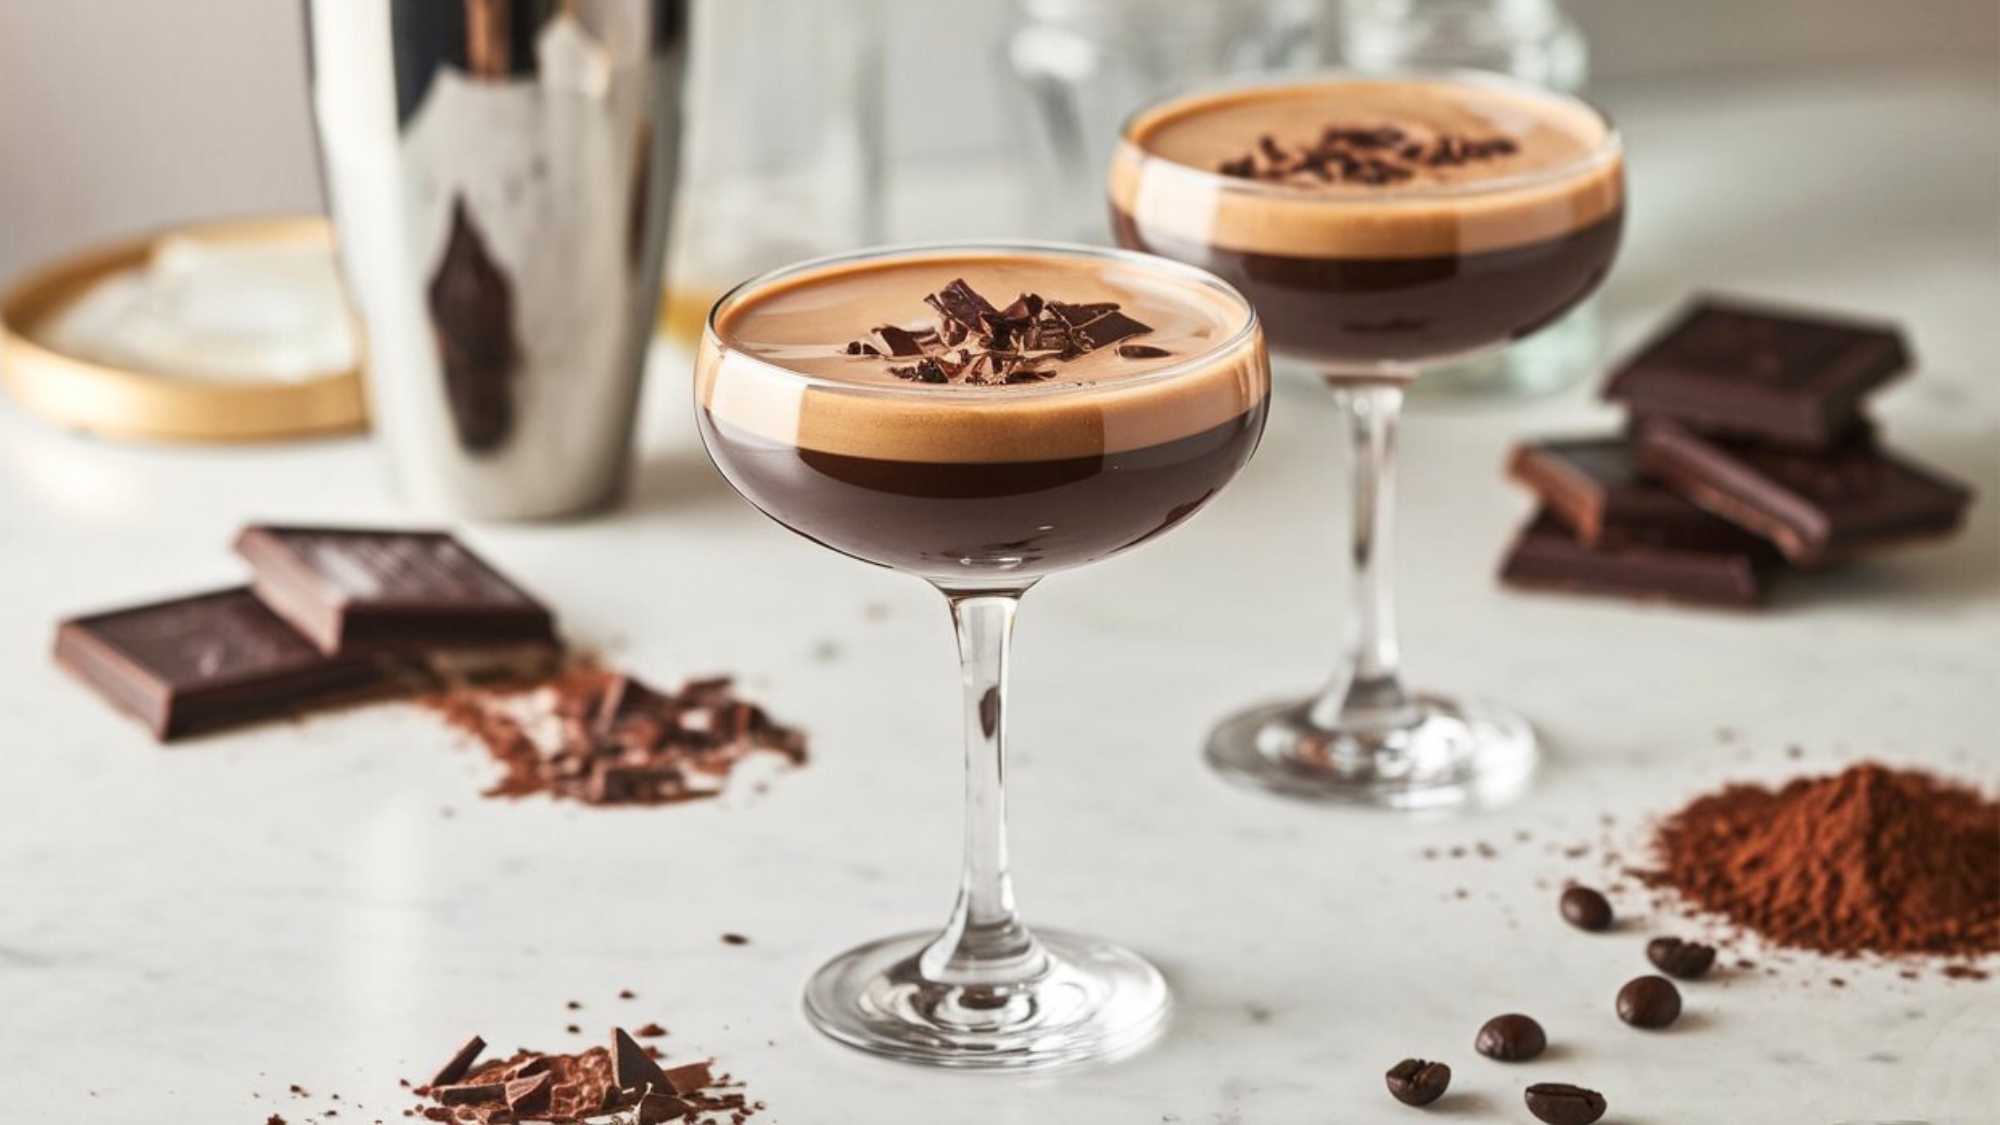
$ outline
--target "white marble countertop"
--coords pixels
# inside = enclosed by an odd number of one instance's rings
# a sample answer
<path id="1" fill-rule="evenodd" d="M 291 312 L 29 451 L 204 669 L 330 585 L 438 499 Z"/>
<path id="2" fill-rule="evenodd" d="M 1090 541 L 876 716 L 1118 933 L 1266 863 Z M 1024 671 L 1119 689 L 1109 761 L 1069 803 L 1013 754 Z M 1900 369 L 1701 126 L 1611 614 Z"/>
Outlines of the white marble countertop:
<path id="1" fill-rule="evenodd" d="M 1316 680 L 1335 637 L 1332 408 L 1318 386 L 1288 381 L 1260 457 L 1207 513 L 1153 547 L 1044 584 L 1027 600 L 1019 636 L 1013 784 L 1017 873 L 1029 918 L 1098 932 L 1143 950 L 1169 973 L 1179 1009 L 1163 1041 L 1117 1065 L 1028 1078 L 942 1075 L 874 1061 L 818 1039 L 797 1011 L 806 973 L 849 943 L 942 920 L 955 880 L 960 753 L 955 676 L 944 611 L 919 583 L 857 565 L 787 535 L 740 502 L 707 466 L 685 417 L 685 357 L 660 356 L 646 407 L 646 448 L 631 504 L 609 518 L 567 525 L 470 528 L 470 540 L 558 607 L 569 636 L 650 677 L 737 670 L 756 696 L 815 736 L 811 766 L 715 804 L 632 811 L 479 799 L 488 764 L 426 714 L 398 705 L 256 728 L 163 750 L 52 667 L 46 654 L 58 616 L 239 581 L 226 543 L 245 520 L 410 521 L 365 441 L 235 450 L 120 447 L 55 432 L 7 408 L 0 415 L 0 794 L 0 1113 L 10 1121 L 207 1122 L 400 1118 L 404 1091 L 475 1030 L 498 1045 L 577 1046 L 563 1026 L 661 1021 L 672 1054 L 714 1054 L 783 1125 L 1396 1123 L 1420 1119 L 1382 1093 L 1381 1072 L 1406 1054 L 1446 1059 L 1458 1074 L 1442 1120 L 1527 1121 L 1518 1091 L 1530 1081 L 1571 1080 L 1606 1091 L 1619 1125 L 1728 1121 L 1988 1123 L 2000 1113 L 2000 987 L 1806 958 L 1685 988 L 1690 1015 L 1664 1035 L 1629 1031 L 1610 1012 L 1617 985 L 1644 970 L 1641 937 L 1664 919 L 1594 938 L 1558 921 L 1553 886 L 1598 868 L 1559 849 L 1604 837 L 1630 847 L 1648 818 L 1727 778 L 1766 778 L 1870 756 L 1995 781 L 2000 698 L 2000 150 L 1991 84 L 1926 81 L 1659 90 L 1615 100 L 1633 151 L 1634 227 L 1606 301 L 1614 343 L 1629 343 L 1696 286 L 1895 315 L 1912 331 L 1923 370 L 1880 402 L 1891 439 L 1982 489 L 1969 532 L 1951 543 L 1784 585 L 1770 611 L 1750 617 L 1502 592 L 1491 573 L 1528 501 L 1500 481 L 1502 452 L 1518 435 L 1609 428 L 1614 417 L 1583 390 L 1520 408 L 1422 407 L 1406 429 L 1402 576 L 1410 667 L 1416 679 L 1512 701 L 1539 723 L 1549 755 L 1529 797 L 1475 817 L 1392 817 L 1282 803 L 1226 788 L 1197 759 L 1204 726 L 1235 703 Z M 1472 1054 L 1473 1031 L 1492 1013 L 1534 1012 L 1558 1045 L 1544 1062 L 1510 1069 Z M 1485 842 L 1497 856 L 1424 860 L 1423 851 Z"/>

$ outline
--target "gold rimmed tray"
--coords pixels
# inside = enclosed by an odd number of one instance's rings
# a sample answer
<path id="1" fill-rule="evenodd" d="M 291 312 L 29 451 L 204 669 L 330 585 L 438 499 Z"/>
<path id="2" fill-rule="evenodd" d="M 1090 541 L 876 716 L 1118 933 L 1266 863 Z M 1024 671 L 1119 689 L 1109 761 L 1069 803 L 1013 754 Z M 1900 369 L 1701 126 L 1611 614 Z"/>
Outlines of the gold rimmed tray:
<path id="1" fill-rule="evenodd" d="M 40 266 L 0 294 L 0 383 L 25 408 L 63 425 L 117 438 L 185 442 L 260 441 L 355 431 L 366 425 L 365 405 L 359 367 L 305 378 L 225 383 L 117 367 L 63 352 L 49 340 L 49 328 L 93 287 L 121 273 L 147 264 L 163 237 L 186 236 L 212 242 L 296 242 L 331 247 L 332 231 L 324 218 L 303 216 L 235 220 L 190 226 L 93 247 Z"/>

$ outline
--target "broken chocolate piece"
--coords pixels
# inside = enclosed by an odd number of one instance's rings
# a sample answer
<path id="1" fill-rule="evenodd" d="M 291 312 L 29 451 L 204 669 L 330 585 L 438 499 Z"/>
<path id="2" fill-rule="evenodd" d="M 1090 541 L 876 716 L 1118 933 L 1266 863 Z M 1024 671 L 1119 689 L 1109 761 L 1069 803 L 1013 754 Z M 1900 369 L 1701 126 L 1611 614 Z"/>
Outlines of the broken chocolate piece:
<path id="1" fill-rule="evenodd" d="M 612 1038 L 613 1072 L 615 1084 L 622 1089 L 665 1091 L 683 1094 L 700 1087 L 686 1089 L 676 1086 L 642 1046 L 622 1029 L 614 1028 Z"/>
<path id="2" fill-rule="evenodd" d="M 634 1105 L 637 1125 L 657 1125 L 686 1117 L 691 1111 L 691 1107 L 685 1102 L 663 1090 L 645 1093 Z"/>
<path id="3" fill-rule="evenodd" d="M 550 1108 L 554 1076 L 546 1071 L 509 1082 L 505 1085 L 505 1099 L 510 1109 L 517 1117 L 542 1113 Z"/>
<path id="4" fill-rule="evenodd" d="M 662 1075 L 675 1094 L 685 1096 L 696 1093 L 712 1084 L 712 1061 L 703 1061 L 685 1064 L 665 1070 Z"/>
<path id="5" fill-rule="evenodd" d="M 1150 327 L 1121 312 L 1114 310 L 1076 328 L 1071 338 L 1086 351 L 1107 347 L 1132 336 L 1150 332 Z"/>
<path id="6" fill-rule="evenodd" d="M 515 645 L 553 647 L 557 641 L 550 611 L 445 532 L 252 525 L 239 534 L 234 549 L 254 567 L 256 596 L 328 654 L 391 648 L 460 648 Z"/>
<path id="7" fill-rule="evenodd" d="M 1118 310 L 1119 306 L 1112 302 L 1077 304 L 1049 300 L 1047 307 L 1050 313 L 1065 327 L 1073 330 Z"/>
<path id="8" fill-rule="evenodd" d="M 1045 303 L 1043 298 L 1036 294 L 1024 293 L 1018 296 L 1016 300 L 998 313 L 998 319 L 1010 325 L 1024 325 L 1029 324 L 1039 317 Z"/>
<path id="9" fill-rule="evenodd" d="M 976 292 L 962 279 L 955 279 L 937 293 L 926 297 L 925 301 L 941 314 L 943 322 L 939 328 L 956 327 L 959 331 L 959 338 L 982 331 L 984 318 L 998 312 L 987 300 Z M 948 338 L 949 343 L 957 342 Z"/>
<path id="10" fill-rule="evenodd" d="M 461 1105 L 506 1100 L 507 1085 L 499 1083 L 477 1083 L 462 1085 L 449 1085 L 431 1088 L 432 1095 L 440 1105 Z"/>
<path id="11" fill-rule="evenodd" d="M 466 1075 L 486 1046 L 484 1039 L 476 1035 L 467 1040 L 432 1078 L 427 1085 L 435 1087 L 456 1083 Z"/>
<path id="12" fill-rule="evenodd" d="M 1697 431 L 1807 449 L 1828 449 L 1848 438 L 1863 422 L 1860 405 L 1865 395 L 1907 370 L 1911 358 L 1899 330 L 1893 325 L 1824 314 L 1783 311 L 1743 301 L 1711 297 L 1698 300 L 1615 371 L 1604 397 L 1627 405 L 1637 416 L 1671 419 Z"/>
<path id="13" fill-rule="evenodd" d="M 895 325 L 881 325 L 874 330 L 891 356 L 904 357 L 923 355 L 924 350 L 911 332 Z M 849 352 L 853 355 L 857 345 L 862 348 L 869 348 L 864 342 L 856 341 L 849 345 Z"/>
<path id="14" fill-rule="evenodd" d="M 1117 349 L 1117 353 L 1120 357 L 1131 359 L 1162 358 L 1171 354 L 1168 350 L 1151 345 L 1133 344 L 1121 344 Z"/>
<path id="15" fill-rule="evenodd" d="M 1685 543 L 1698 538 L 1717 539 L 1716 524 L 1728 525 L 1642 473 L 1629 439 L 1621 437 L 1550 441 L 1518 446 L 1509 460 L 1508 475 L 1537 494 L 1547 512 L 1560 519 L 1583 545 L 1597 545 L 1609 528 L 1650 529 Z"/>
<path id="16" fill-rule="evenodd" d="M 1718 520 L 1720 534 L 1715 538 L 1683 537 L 1668 529 L 1649 529 L 1642 525 L 1621 526 L 1605 534 L 1595 546 L 1583 543 L 1557 519 L 1543 511 L 1523 529 L 1502 566 L 1501 579 L 1506 585 L 1521 588 L 1744 608 L 1761 603 L 1774 556 L 1767 545 Z"/>
<path id="17" fill-rule="evenodd" d="M 551 1065 L 548 1057 L 538 1055 L 517 1062 L 507 1067 L 505 1072 L 509 1080 L 525 1078 L 548 1071 Z"/>
<path id="18" fill-rule="evenodd" d="M 1809 453 L 1706 437 L 1670 421 L 1651 419 L 1641 424 L 1636 443 L 1644 469 L 1701 507 L 1774 544 L 1794 566 L 1810 567 L 1869 550 L 1950 534 L 1960 527 L 1973 495 L 1970 489 L 1886 452 L 1866 433 L 1824 453 Z"/>
<path id="19" fill-rule="evenodd" d="M 664 694 L 629 675 L 612 673 L 595 710 L 593 728 L 599 736 L 609 737 L 624 721 L 648 718 L 672 718 L 678 710 L 676 703 Z"/>
<path id="20" fill-rule="evenodd" d="M 117 708 L 142 720 L 160 741 L 298 711 L 305 705 L 383 683 L 385 674 L 371 661 L 356 656 L 328 656 L 266 607 L 249 589 L 237 588 L 72 619 L 59 625 L 54 659 Z"/>

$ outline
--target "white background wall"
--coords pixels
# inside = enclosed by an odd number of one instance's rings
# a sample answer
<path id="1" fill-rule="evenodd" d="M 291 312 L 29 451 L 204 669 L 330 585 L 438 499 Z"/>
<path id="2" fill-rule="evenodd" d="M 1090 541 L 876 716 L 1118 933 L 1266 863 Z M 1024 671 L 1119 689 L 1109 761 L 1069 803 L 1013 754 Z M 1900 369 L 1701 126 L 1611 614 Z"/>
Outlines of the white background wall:
<path id="1" fill-rule="evenodd" d="M 0 0 L 0 278 L 80 241 L 191 218 L 319 208 L 317 173 L 305 99 L 299 3 L 284 0 Z M 1806 72 L 1851 74 L 1857 82 L 1882 71 L 1954 71 L 1990 89 L 2000 130 L 2000 0 L 1570 0 L 1568 6 L 1591 39 L 1598 90 L 1614 103 L 1619 88 L 1689 79 L 1774 80 Z M 987 46 L 1010 25 L 1009 0 L 881 0 L 891 11 L 890 90 L 905 94 L 891 124 L 900 159 L 922 158 L 953 137 L 1001 134 L 1005 88 Z M 1158 0 L 1163 19 L 1192 0 Z M 734 5 L 784 0 L 724 0 Z"/>

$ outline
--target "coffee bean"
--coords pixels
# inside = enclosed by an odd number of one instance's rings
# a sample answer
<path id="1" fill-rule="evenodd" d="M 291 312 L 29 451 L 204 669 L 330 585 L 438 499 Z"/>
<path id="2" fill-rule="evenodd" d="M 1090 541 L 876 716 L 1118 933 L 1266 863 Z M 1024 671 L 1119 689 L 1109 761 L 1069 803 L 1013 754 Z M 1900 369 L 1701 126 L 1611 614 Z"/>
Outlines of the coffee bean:
<path id="1" fill-rule="evenodd" d="M 1660 937 L 1649 942 L 1646 949 L 1647 956 L 1653 965 L 1669 975 L 1684 980 L 1697 980 L 1710 971 L 1717 952 L 1712 946 L 1671 937 Z"/>
<path id="2" fill-rule="evenodd" d="M 1541 1026 L 1530 1017 L 1515 1012 L 1495 1017 L 1481 1027 L 1475 1040 L 1475 1049 L 1482 1055 L 1500 1061 L 1514 1062 L 1531 1060 L 1542 1054 L 1547 1044 L 1546 1036 Z"/>
<path id="3" fill-rule="evenodd" d="M 1528 1087 L 1524 1095 L 1527 1108 L 1537 1119 L 1550 1125 L 1592 1125 L 1602 1117 L 1606 1109 L 1606 1100 L 1600 1093 L 1565 1083 L 1539 1083 Z"/>
<path id="4" fill-rule="evenodd" d="M 1562 916 L 1573 926 L 1589 932 L 1603 932 L 1611 927 L 1613 920 L 1613 911 L 1607 899 L 1599 892 L 1591 888 L 1573 884 L 1564 890 L 1559 901 Z"/>
<path id="5" fill-rule="evenodd" d="M 1388 1090 L 1398 1101 L 1411 1106 L 1425 1106 L 1435 1101 L 1445 1093 L 1451 1078 L 1450 1068 L 1442 1063 L 1412 1058 L 1403 1060 L 1388 1070 L 1385 1077 Z"/>
<path id="6" fill-rule="evenodd" d="M 1630 1026 L 1647 1029 L 1659 1029 L 1671 1025 L 1681 1014 L 1682 1002 L 1678 990 L 1672 982 L 1663 977 L 1650 975 L 1632 979 L 1618 993 L 1616 1003 L 1618 1016 Z"/>

